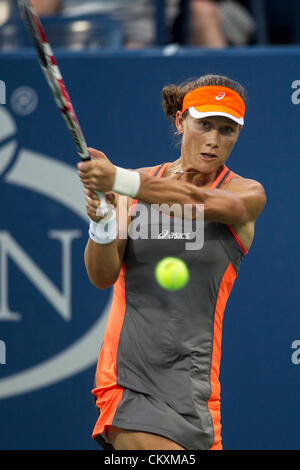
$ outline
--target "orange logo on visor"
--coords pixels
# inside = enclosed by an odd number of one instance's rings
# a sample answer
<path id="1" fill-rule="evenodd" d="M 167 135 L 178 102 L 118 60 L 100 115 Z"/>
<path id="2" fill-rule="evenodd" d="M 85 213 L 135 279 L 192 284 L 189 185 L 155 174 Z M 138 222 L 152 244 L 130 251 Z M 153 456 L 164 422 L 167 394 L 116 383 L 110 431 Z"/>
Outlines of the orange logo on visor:
<path id="1" fill-rule="evenodd" d="M 182 112 L 189 110 L 191 116 L 198 119 L 213 116 L 224 116 L 236 122 L 241 125 L 244 125 L 245 109 L 245 103 L 239 94 L 230 88 L 218 86 L 204 86 L 191 91 L 184 98 L 183 103 Z"/>

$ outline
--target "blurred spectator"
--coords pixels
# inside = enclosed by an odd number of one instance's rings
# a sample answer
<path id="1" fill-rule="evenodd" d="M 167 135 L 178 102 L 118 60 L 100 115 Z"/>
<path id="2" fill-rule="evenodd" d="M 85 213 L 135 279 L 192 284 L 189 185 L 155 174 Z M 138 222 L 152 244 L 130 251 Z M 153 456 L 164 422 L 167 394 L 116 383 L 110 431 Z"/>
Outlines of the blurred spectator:
<path id="1" fill-rule="evenodd" d="M 18 7 L 17 0 L 0 0 L 0 25 L 13 18 L 19 15 L 19 11 Z M 33 5 L 40 15 L 50 15 L 55 14 L 59 11 L 61 4 L 61 0 L 31 0 L 32 5 Z"/>
<path id="2" fill-rule="evenodd" d="M 108 14 L 119 21 L 122 26 L 124 37 L 124 44 L 126 48 L 140 48 L 155 45 L 155 2 L 151 0 L 87 0 L 83 2 L 79 0 L 32 0 L 33 4 L 41 15 L 52 14 L 60 11 L 63 16 L 76 16 L 100 13 Z M 246 45 L 255 29 L 255 23 L 249 12 L 243 4 L 243 0 L 188 0 L 190 4 L 190 44 L 201 47 L 222 48 L 228 45 Z M 166 22 L 170 33 L 168 42 L 181 42 L 178 34 L 181 18 L 181 0 L 166 0 Z"/>
<path id="3" fill-rule="evenodd" d="M 169 42 L 214 48 L 222 48 L 227 46 L 227 41 L 223 31 L 221 9 L 218 0 L 167 0 L 166 5 L 166 14 L 167 24 L 169 28 Z M 188 10 L 189 23 L 187 26 L 185 14 Z M 187 3 L 189 4 L 187 10 Z"/>
<path id="4" fill-rule="evenodd" d="M 12 0 L 0 0 L 0 26 L 7 22 L 9 20 L 13 17 L 14 17 L 17 11 L 17 6 L 16 1 Z"/>
<path id="5" fill-rule="evenodd" d="M 298 24 L 298 19 L 300 12 L 300 0 L 261 0 L 261 5 L 252 0 L 165 0 L 166 8 L 166 43 L 187 44 L 200 47 L 222 48 L 228 46 L 241 46 L 249 44 L 255 44 L 258 39 L 260 44 L 300 44 L 300 28 Z M 141 48 L 156 45 L 156 0 L 30 0 L 41 16 L 45 16 L 58 14 L 66 17 L 103 14 L 110 16 L 119 22 L 123 31 L 124 43 L 125 48 Z M 17 6 L 17 0 L 0 0 L 0 27 L 10 20 L 19 19 L 19 10 Z M 183 13 L 188 3 L 190 10 L 190 22 L 185 21 L 186 17 Z M 258 18 L 258 25 L 257 32 L 253 14 Z"/>
<path id="6" fill-rule="evenodd" d="M 155 39 L 154 16 L 153 0 L 88 0 L 84 3 L 80 0 L 62 0 L 63 4 L 62 10 L 62 14 L 68 16 L 92 13 L 101 13 L 108 14 L 115 19 L 120 22 L 123 31 L 124 39 L 124 46 L 130 49 L 147 47 L 152 45 Z"/>
<path id="7" fill-rule="evenodd" d="M 229 45 L 236 46 L 243 46 L 250 43 L 256 30 L 256 23 L 248 7 L 249 2 L 244 0 L 220 0 L 220 6 L 223 32 Z"/>
<path id="8" fill-rule="evenodd" d="M 153 44 L 155 34 L 154 21 L 153 23 L 154 12 L 152 0 L 88 0 L 84 1 L 80 0 L 32 0 L 32 3 L 35 7 L 38 13 L 42 15 L 47 15 L 56 13 L 59 11 L 62 16 L 76 16 L 100 14 L 106 14 L 119 21 L 122 27 L 124 38 L 124 46 L 127 48 L 141 48 L 149 46 Z"/>
<path id="9" fill-rule="evenodd" d="M 215 48 L 225 47 L 229 45 L 236 46 L 248 45 L 252 38 L 256 28 L 255 22 L 249 9 L 247 0 L 187 0 L 189 3 L 190 26 L 189 35 L 189 44 L 195 46 Z M 175 42 L 181 42 L 182 37 L 182 20 L 180 10 L 172 30 Z M 186 0 L 181 0 L 181 10 L 183 5 Z"/>
<path id="10" fill-rule="evenodd" d="M 217 1 L 205 0 L 190 0 L 190 45 L 215 48 L 221 48 L 227 46 L 227 40 L 223 30 L 222 19 L 222 12 L 220 6 Z"/>
<path id="11" fill-rule="evenodd" d="M 44 15 L 52 15 L 58 13 L 61 7 L 61 0 L 31 0 L 31 2 L 34 8 L 35 8 L 39 15 L 43 16 Z"/>

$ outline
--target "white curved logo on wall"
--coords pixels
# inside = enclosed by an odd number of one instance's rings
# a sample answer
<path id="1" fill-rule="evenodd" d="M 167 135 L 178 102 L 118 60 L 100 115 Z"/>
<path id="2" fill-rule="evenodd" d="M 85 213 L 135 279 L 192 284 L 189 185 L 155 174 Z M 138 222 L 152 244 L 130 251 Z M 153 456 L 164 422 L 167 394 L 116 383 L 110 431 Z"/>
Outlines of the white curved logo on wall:
<path id="1" fill-rule="evenodd" d="M 20 149 L 14 161 L 17 144 L 17 130 L 15 122 L 7 109 L 0 107 L 0 176 L 6 184 L 12 184 L 41 194 L 58 202 L 73 212 L 88 223 L 83 193 L 75 168 L 44 155 L 27 149 Z M 77 374 L 95 364 L 98 357 L 100 344 L 103 338 L 111 302 L 111 298 L 100 317 L 90 328 L 86 333 L 63 351 L 52 357 L 30 368 L 0 379 L 0 400 L 33 391 L 56 383 Z M 5 322 L 5 313 L 0 319 Z M 18 320 L 12 316 L 9 320 Z M 5 295 L 2 290 L 1 295 Z"/>
<path id="2" fill-rule="evenodd" d="M 34 112 L 38 105 L 38 96 L 34 89 L 27 86 L 23 86 L 18 88 L 12 93 L 11 100 L 11 106 L 15 113 L 24 116 L 28 116 Z"/>

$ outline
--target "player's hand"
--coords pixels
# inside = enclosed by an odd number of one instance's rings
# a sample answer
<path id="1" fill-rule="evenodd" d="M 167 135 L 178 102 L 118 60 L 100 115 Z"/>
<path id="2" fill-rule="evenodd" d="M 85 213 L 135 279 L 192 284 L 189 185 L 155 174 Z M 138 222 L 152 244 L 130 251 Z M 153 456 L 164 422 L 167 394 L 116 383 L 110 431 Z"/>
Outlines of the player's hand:
<path id="1" fill-rule="evenodd" d="M 86 210 L 87 214 L 93 221 L 97 223 L 101 221 L 105 217 L 109 216 L 111 210 L 117 207 L 117 202 L 116 195 L 111 192 L 106 193 L 105 196 L 107 204 L 108 211 L 108 215 L 102 215 L 100 207 L 100 202 L 98 196 L 92 191 L 84 187 L 85 198 L 86 202 Z"/>
<path id="2" fill-rule="evenodd" d="M 90 148 L 89 149 L 92 159 L 92 160 L 85 162 L 81 162 L 77 165 L 79 177 L 83 184 L 85 188 L 92 191 L 96 191 L 104 193 L 111 191 L 113 187 L 115 178 L 116 170 L 115 166 L 114 166 L 103 152 Z"/>

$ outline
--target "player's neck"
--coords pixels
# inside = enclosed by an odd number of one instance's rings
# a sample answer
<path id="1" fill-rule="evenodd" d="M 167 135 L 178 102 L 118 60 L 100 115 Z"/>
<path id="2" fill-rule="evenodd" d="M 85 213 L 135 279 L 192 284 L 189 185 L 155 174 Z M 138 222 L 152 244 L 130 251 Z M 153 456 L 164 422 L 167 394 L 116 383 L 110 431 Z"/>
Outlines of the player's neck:
<path id="1" fill-rule="evenodd" d="M 179 178 L 191 183 L 197 186 L 202 187 L 210 186 L 224 169 L 224 163 L 218 169 L 211 172 L 206 173 L 196 169 L 191 165 L 185 163 L 183 158 L 181 156 L 179 159 L 169 165 L 165 176 L 177 175 Z"/>

